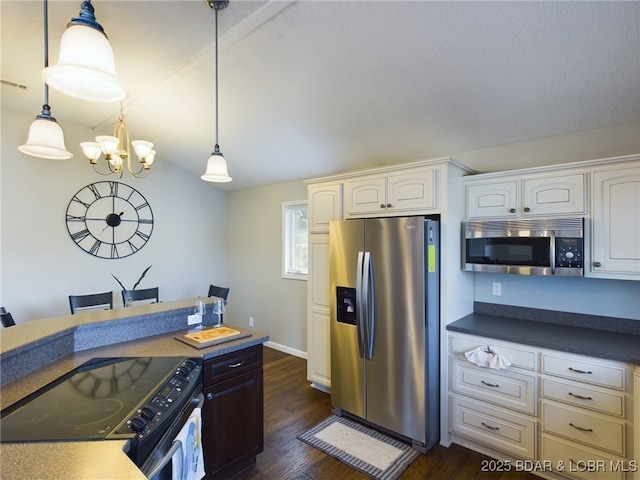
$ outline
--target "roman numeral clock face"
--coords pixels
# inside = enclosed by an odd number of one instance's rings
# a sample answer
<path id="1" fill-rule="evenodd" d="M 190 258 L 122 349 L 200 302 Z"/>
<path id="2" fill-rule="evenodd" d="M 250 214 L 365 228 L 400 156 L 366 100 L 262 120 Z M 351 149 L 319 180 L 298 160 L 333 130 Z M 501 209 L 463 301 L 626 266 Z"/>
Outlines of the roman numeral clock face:
<path id="1" fill-rule="evenodd" d="M 111 181 L 101 181 L 86 186 L 74 195 L 68 205 L 66 213 L 66 225 L 72 240 L 83 250 L 96 257 L 111 259 L 126 257 L 135 253 L 147 243 L 153 231 L 153 215 L 150 205 L 142 194 L 135 189 L 125 184 Z"/>

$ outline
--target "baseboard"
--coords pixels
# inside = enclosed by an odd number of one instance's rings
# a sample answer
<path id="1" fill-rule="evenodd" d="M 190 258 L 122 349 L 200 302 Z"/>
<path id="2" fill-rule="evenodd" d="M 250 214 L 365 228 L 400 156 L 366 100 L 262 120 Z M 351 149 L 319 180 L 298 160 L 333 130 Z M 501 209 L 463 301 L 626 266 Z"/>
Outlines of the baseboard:
<path id="1" fill-rule="evenodd" d="M 302 351 L 283 345 L 274 342 L 268 341 L 263 344 L 267 347 L 289 354 L 293 355 L 300 358 L 307 359 L 307 352 Z"/>

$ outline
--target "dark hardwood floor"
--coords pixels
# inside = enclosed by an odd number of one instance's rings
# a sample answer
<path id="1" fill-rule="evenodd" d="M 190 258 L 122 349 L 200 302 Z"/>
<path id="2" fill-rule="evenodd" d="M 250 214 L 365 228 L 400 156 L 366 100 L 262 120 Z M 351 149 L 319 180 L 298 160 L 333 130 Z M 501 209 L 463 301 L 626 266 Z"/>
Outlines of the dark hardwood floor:
<path id="1" fill-rule="evenodd" d="M 306 378 L 306 360 L 265 347 L 264 352 L 264 451 L 258 455 L 255 466 L 237 475 L 233 480 L 281 480 L 285 479 L 304 480 L 365 480 L 369 477 L 295 438 L 331 414 L 330 396 L 311 387 Z M 401 476 L 401 480 L 456 480 L 540 480 L 536 476 L 523 472 L 481 472 L 482 461 L 489 458 L 454 444 L 449 449 L 438 445 L 425 454 L 419 456 Z"/>

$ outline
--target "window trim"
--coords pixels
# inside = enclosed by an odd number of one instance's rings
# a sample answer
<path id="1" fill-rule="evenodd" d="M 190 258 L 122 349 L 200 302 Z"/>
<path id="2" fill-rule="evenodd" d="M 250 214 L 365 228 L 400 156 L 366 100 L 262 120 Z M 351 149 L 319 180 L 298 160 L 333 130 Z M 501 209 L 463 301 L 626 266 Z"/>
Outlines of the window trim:
<path id="1" fill-rule="evenodd" d="M 296 273 L 287 271 L 287 262 L 289 250 L 288 223 L 288 212 L 291 208 L 303 206 L 307 208 L 307 215 L 308 213 L 308 203 L 306 199 L 302 200 L 282 202 L 282 260 L 281 264 L 282 272 L 282 278 L 287 279 L 299 280 L 306 281 L 308 278 L 308 268 L 306 273 Z M 308 227 L 307 229 L 307 241 L 308 239 Z"/>

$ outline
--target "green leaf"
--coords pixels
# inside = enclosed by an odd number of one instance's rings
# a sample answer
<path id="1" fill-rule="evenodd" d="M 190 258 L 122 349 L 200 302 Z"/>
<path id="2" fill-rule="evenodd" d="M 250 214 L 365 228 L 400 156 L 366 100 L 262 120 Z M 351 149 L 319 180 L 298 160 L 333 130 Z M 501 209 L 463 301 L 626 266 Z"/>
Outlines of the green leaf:
<path id="1" fill-rule="evenodd" d="M 134 285 L 132 290 L 135 290 L 138 285 L 139 285 L 141 281 L 145 276 L 148 271 L 151 267 L 153 265 L 150 265 L 143 271 L 140 277 L 136 283 Z"/>
<path id="2" fill-rule="evenodd" d="M 114 276 L 116 275 L 111 274 L 113 277 L 118 283 L 122 288 L 122 290 L 127 290 L 120 280 L 116 277 Z"/>

